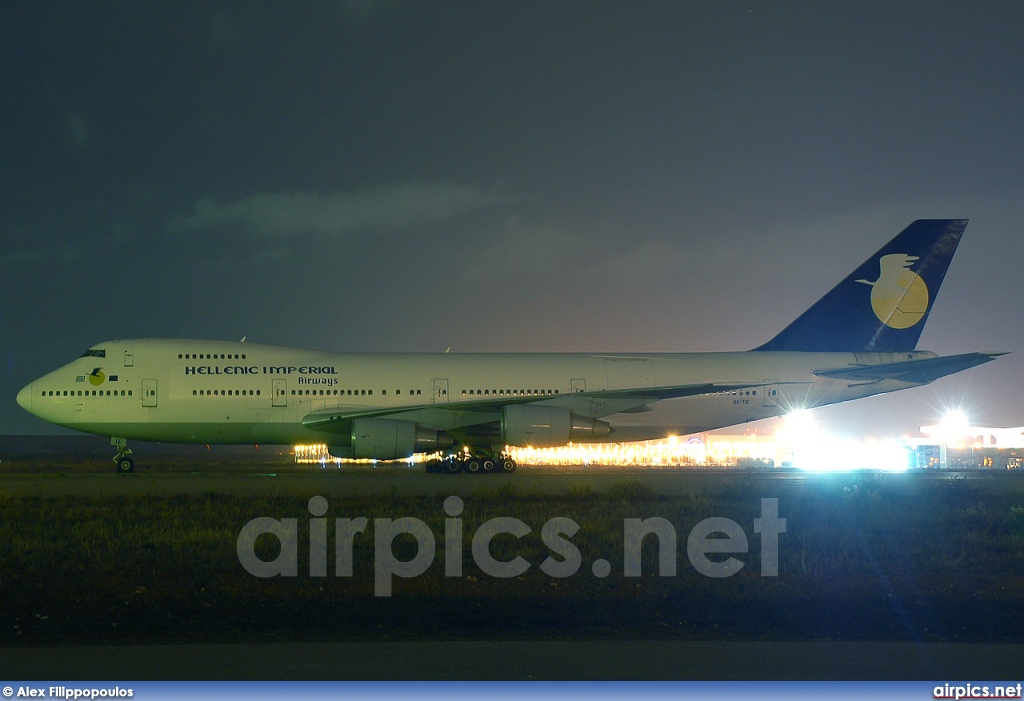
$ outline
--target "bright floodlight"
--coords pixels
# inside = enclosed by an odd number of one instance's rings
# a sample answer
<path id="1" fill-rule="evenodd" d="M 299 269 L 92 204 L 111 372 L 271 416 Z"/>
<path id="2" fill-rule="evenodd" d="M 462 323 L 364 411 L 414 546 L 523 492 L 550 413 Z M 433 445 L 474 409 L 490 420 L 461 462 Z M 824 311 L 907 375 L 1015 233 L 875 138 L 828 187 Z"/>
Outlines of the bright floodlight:
<path id="1" fill-rule="evenodd" d="M 953 410 L 946 413 L 943 418 L 942 421 L 943 426 L 949 429 L 961 430 L 961 429 L 965 430 L 969 424 L 966 414 L 961 410 Z"/>
<path id="2" fill-rule="evenodd" d="M 967 416 L 963 411 L 958 409 L 947 412 L 943 417 L 940 424 L 942 433 L 948 440 L 961 438 L 967 434 L 969 424 Z"/>
<path id="3" fill-rule="evenodd" d="M 962 443 L 963 439 L 967 435 L 970 424 L 966 415 L 962 410 L 957 409 L 946 412 L 939 425 L 938 437 L 946 443 L 950 445 L 956 445 Z"/>
<path id="4" fill-rule="evenodd" d="M 784 429 L 788 432 L 797 434 L 813 432 L 817 430 L 817 426 L 811 412 L 805 409 L 799 409 L 790 412 L 784 416 Z"/>
<path id="5" fill-rule="evenodd" d="M 814 472 L 846 471 L 864 469 L 891 471 L 906 471 L 908 464 L 907 447 L 895 441 L 860 441 L 831 435 L 818 424 L 812 412 L 807 410 L 799 410 L 787 414 L 777 436 L 793 467 Z"/>

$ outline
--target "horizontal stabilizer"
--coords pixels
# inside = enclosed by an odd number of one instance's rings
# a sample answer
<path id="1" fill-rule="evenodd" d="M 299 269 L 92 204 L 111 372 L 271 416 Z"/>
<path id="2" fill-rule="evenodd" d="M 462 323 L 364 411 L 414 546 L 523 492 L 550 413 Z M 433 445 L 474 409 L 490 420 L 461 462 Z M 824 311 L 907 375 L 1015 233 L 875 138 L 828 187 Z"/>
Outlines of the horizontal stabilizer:
<path id="1" fill-rule="evenodd" d="M 876 365 L 858 366 L 827 370 L 818 370 L 813 373 L 817 376 L 858 382 L 888 380 L 897 380 L 915 383 L 929 383 L 935 380 L 991 361 L 1005 353 L 970 353 L 951 356 L 929 358 Z"/>

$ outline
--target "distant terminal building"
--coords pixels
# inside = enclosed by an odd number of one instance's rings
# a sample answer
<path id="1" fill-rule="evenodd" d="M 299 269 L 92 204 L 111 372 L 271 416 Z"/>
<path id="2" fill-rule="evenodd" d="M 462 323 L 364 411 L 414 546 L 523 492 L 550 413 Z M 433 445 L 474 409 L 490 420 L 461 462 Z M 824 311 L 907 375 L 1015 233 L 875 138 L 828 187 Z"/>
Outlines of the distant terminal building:
<path id="1" fill-rule="evenodd" d="M 912 446 L 912 467 L 938 469 L 1022 469 L 1024 465 L 1024 427 L 1001 428 L 970 426 L 964 422 L 950 421 L 920 428 L 926 438 L 916 440 Z"/>

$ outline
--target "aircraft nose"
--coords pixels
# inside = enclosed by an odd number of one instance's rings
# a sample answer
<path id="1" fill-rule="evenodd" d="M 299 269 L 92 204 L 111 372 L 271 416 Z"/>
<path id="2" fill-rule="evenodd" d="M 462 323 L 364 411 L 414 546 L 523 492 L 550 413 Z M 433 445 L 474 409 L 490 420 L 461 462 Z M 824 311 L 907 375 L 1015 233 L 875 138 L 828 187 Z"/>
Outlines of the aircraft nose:
<path id="1" fill-rule="evenodd" d="M 17 396 L 17 402 L 19 406 L 30 413 L 32 412 L 32 382 L 19 392 Z"/>

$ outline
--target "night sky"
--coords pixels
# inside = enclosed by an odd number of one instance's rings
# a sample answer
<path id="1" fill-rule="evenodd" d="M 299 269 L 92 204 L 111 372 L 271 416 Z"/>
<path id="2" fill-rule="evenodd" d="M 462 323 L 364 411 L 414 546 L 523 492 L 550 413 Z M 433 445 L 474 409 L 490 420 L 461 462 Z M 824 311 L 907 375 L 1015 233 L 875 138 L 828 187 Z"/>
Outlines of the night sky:
<path id="1" fill-rule="evenodd" d="M 1024 425 L 1024 242 L 1024 3 L 1018 2 L 385 2 L 0 2 L 0 433 L 57 431 L 16 407 L 17 389 L 104 339 L 140 337 L 236 339 L 337 351 L 740 351 L 763 343 L 915 218 L 971 219 L 919 345 L 939 353 L 1012 350 L 1015 354 L 927 387 L 816 412 L 835 431 L 895 436 L 933 422 L 945 406 L 962 403 L 977 424 Z"/>

